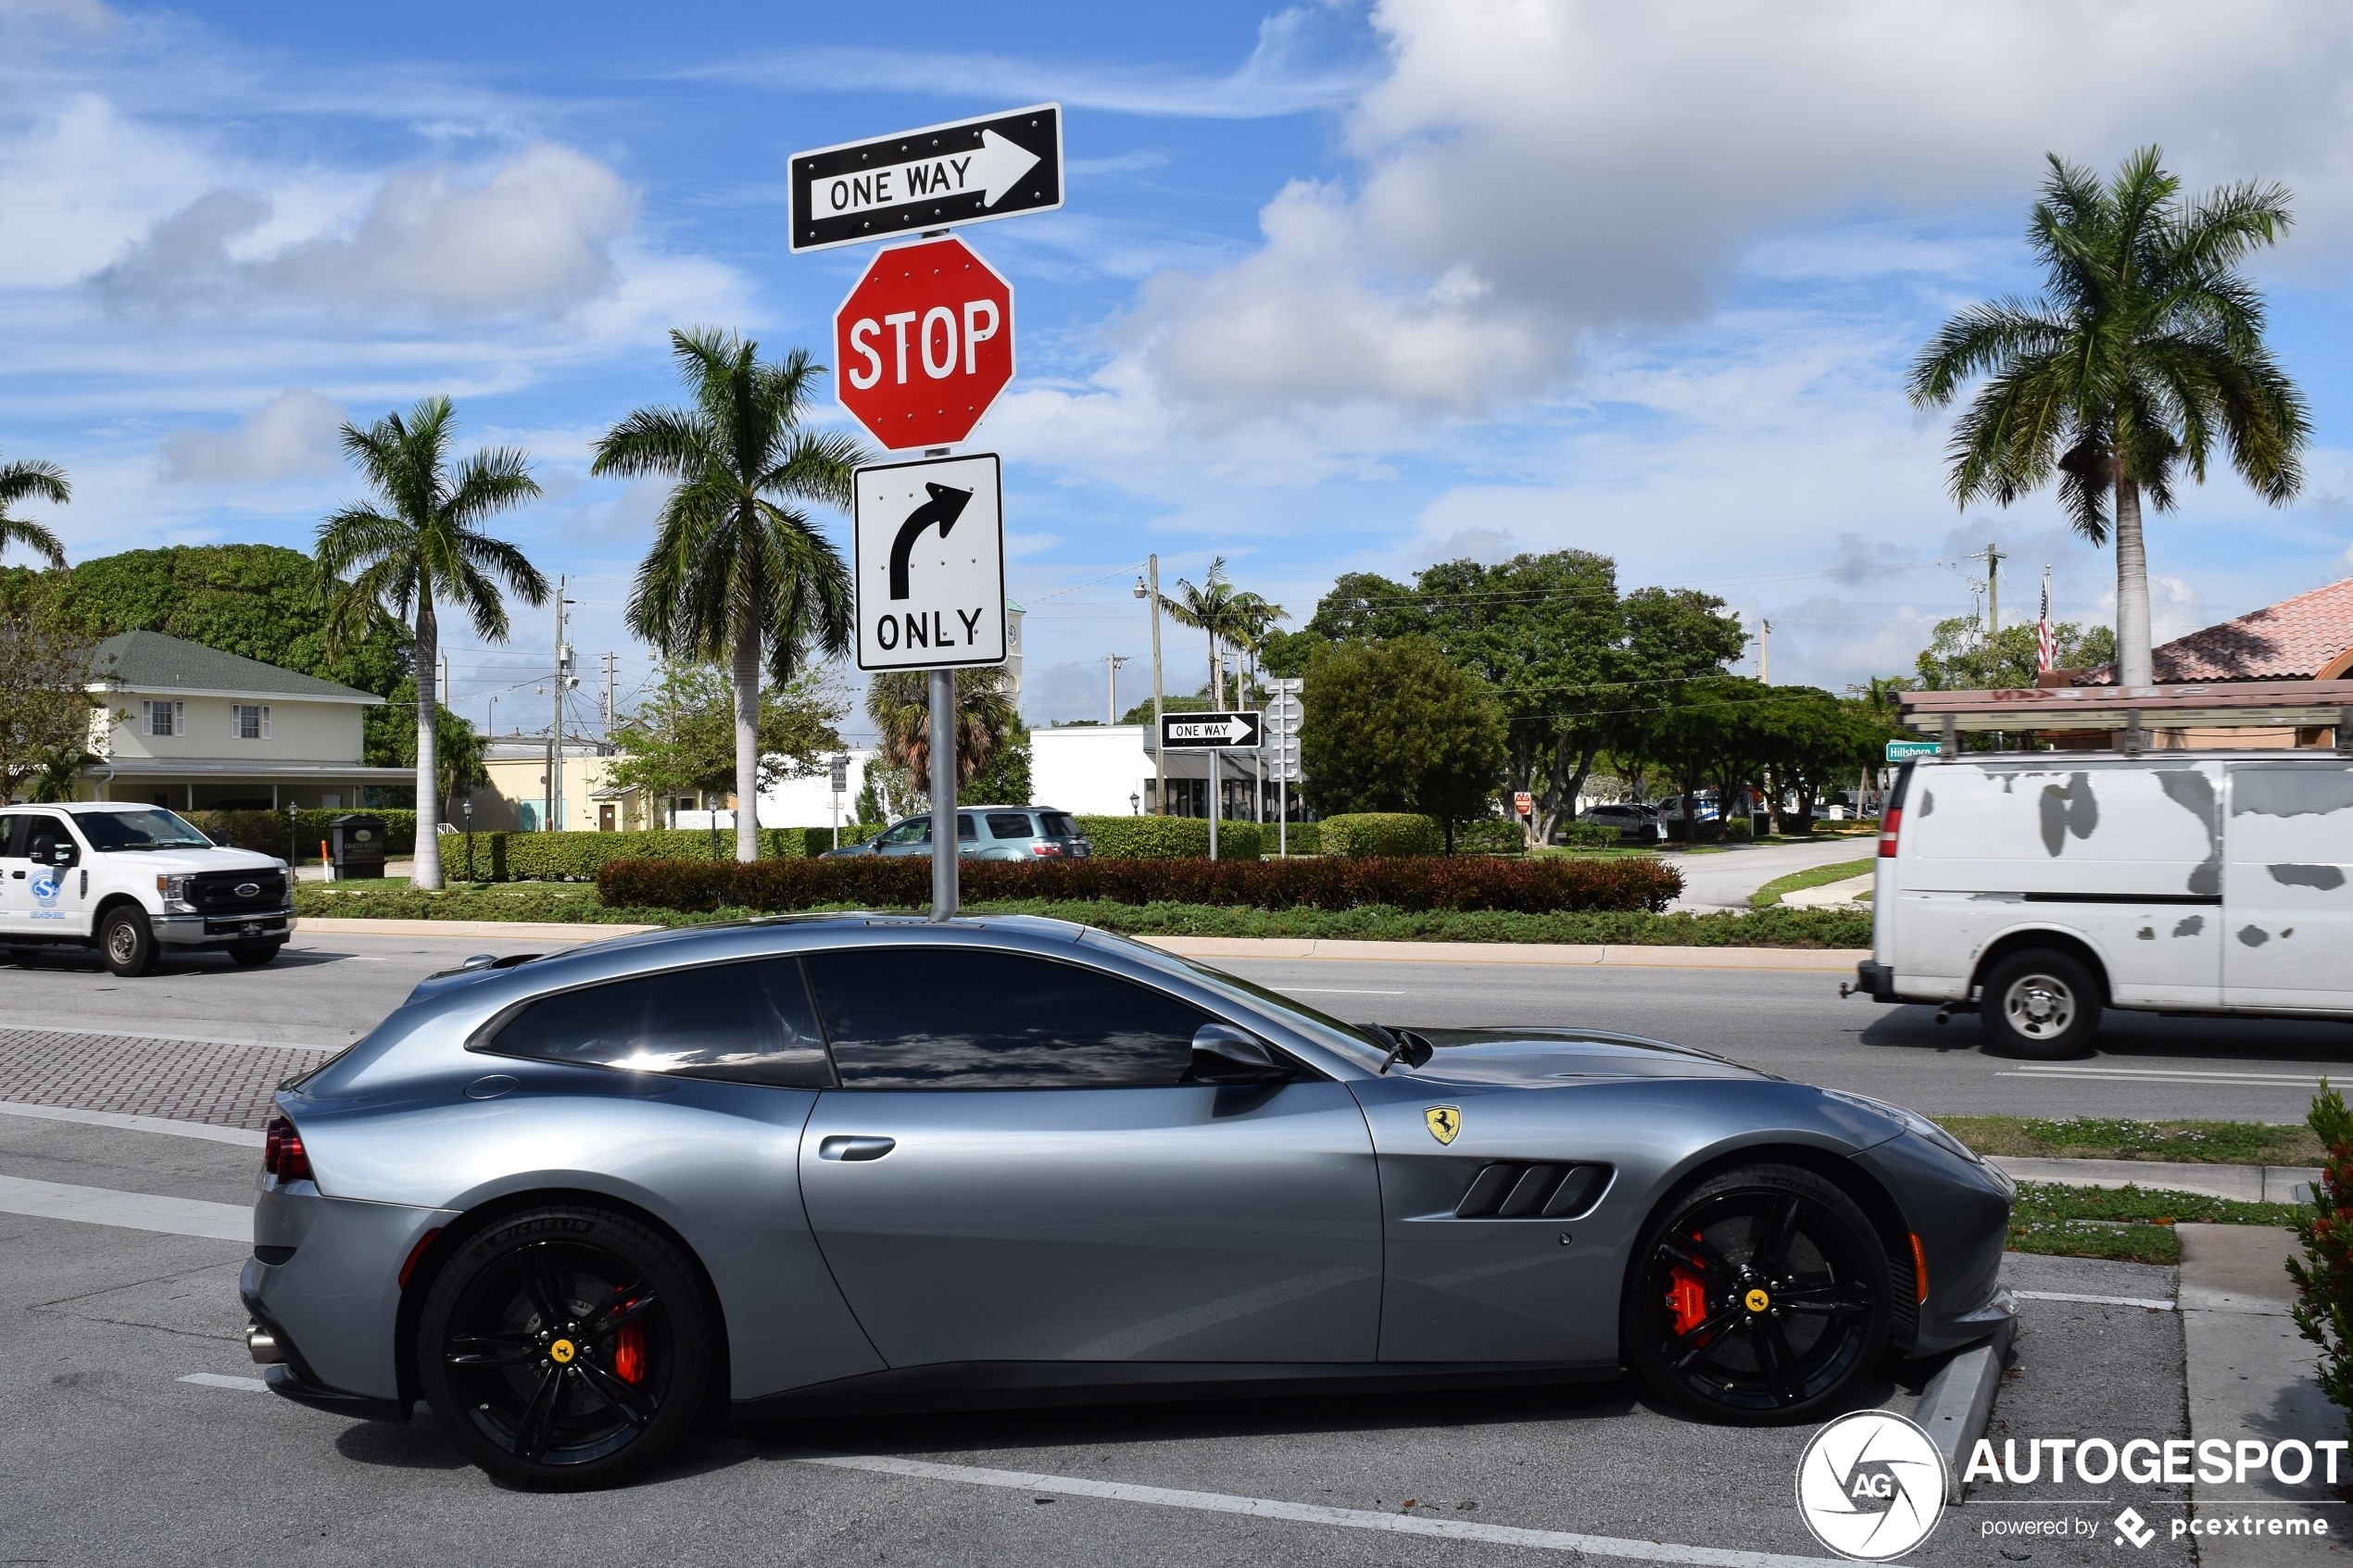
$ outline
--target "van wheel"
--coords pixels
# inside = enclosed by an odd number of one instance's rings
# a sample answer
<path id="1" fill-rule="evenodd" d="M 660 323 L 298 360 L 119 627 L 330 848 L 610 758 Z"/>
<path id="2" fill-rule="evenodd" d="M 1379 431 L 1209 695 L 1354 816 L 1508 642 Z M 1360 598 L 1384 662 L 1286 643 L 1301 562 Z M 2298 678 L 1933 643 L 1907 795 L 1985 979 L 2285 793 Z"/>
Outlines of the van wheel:
<path id="1" fill-rule="evenodd" d="M 146 974 L 155 967 L 157 947 L 145 911 L 133 906 L 123 905 L 109 912 L 100 927 L 100 945 L 107 969 L 118 976 L 133 977 Z"/>
<path id="2" fill-rule="evenodd" d="M 2087 1053 L 2101 1010 L 2097 981 L 2086 965 L 2066 954 L 2049 949 L 2032 949 L 2012 954 L 1996 963 L 1983 985 L 1979 1010 L 1990 1052 L 2009 1057 L 2047 1060 L 2064 1060 Z"/>

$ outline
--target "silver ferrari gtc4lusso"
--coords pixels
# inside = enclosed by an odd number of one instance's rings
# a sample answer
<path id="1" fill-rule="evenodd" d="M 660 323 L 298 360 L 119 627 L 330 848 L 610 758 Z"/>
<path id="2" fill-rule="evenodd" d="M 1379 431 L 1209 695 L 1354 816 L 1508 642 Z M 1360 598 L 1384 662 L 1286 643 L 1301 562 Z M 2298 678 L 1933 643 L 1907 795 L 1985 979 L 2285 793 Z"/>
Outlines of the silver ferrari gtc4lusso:
<path id="1" fill-rule="evenodd" d="M 357 1415 L 403 1420 L 422 1399 L 470 1458 L 506 1481 L 560 1488 L 615 1483 L 659 1461 L 710 1407 L 750 1417 L 892 1409 L 1616 1378 L 1626 1367 L 1690 1412 L 1732 1423 L 1811 1420 L 1837 1408 L 1889 1357 L 1941 1353 L 1992 1335 L 2011 1309 L 1995 1278 L 2013 1187 L 1933 1124 L 1891 1105 L 1791 1083 L 1662 1042 L 1567 1028 L 1479 1030 L 1349 1025 L 1259 985 L 1099 931 L 1040 919 L 817 915 L 658 934 L 435 975 L 363 1041 L 278 1092 L 243 1292 L 270 1386 L 296 1401 Z"/>

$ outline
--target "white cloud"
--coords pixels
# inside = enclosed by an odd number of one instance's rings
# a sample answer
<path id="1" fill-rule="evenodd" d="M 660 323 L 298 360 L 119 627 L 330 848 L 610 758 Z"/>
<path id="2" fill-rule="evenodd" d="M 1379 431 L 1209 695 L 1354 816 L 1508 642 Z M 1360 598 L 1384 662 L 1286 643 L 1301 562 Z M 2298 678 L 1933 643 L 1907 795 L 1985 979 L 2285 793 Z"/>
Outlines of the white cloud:
<path id="1" fill-rule="evenodd" d="M 183 430 L 169 433 L 158 445 L 168 480 L 215 483 L 262 482 L 297 476 L 333 473 L 341 468 L 337 435 L 348 411 L 342 406 L 308 389 L 297 388 L 280 393 L 226 433 Z"/>

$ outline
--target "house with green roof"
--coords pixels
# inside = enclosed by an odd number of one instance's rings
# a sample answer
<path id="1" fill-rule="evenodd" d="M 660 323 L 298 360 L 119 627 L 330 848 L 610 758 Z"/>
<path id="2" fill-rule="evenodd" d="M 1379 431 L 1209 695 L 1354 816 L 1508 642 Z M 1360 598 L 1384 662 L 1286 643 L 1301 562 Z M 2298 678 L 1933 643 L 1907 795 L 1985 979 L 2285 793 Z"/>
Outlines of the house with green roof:
<path id="1" fill-rule="evenodd" d="M 363 713 L 385 699 L 365 692 L 156 632 L 135 631 L 107 638 L 93 648 L 89 689 L 97 701 L 91 751 L 77 792 L 82 798 L 148 802 L 179 809 L 386 807 L 405 803 L 414 789 L 413 769 L 364 766 Z"/>

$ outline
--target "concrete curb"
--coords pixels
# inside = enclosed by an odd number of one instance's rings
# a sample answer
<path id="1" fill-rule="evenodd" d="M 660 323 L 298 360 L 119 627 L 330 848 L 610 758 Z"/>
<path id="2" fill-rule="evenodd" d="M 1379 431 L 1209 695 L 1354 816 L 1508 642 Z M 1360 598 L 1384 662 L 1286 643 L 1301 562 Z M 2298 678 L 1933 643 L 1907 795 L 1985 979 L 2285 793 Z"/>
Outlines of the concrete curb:
<path id="1" fill-rule="evenodd" d="M 1987 1428 L 2016 1327 L 2015 1316 L 2006 1319 L 1989 1341 L 1957 1354 L 1932 1377 L 1921 1394 L 1915 1418 L 1944 1460 L 1947 1503 L 1961 1501 L 1962 1476 L 1969 1451 Z"/>
<path id="2" fill-rule="evenodd" d="M 1180 956 L 1203 959 L 1297 960 L 1484 965 L 1586 966 L 1768 971 L 1849 974 L 1869 950 L 1490 943 L 1453 943 L 1315 939 L 1165 936 L 1139 937 L 1149 945 Z M 589 942 L 666 928 L 641 924 L 300 917 L 296 923 L 296 934 L 458 937 Z"/>
<path id="3" fill-rule="evenodd" d="M 2133 1185 L 2146 1188 L 2162 1188 L 2248 1202 L 2300 1203 L 2308 1201 L 2320 1174 L 2319 1169 L 2237 1164 L 1988 1156 L 1986 1161 L 2018 1180 L 2109 1188 Z"/>

